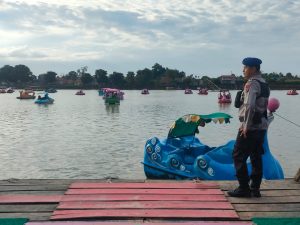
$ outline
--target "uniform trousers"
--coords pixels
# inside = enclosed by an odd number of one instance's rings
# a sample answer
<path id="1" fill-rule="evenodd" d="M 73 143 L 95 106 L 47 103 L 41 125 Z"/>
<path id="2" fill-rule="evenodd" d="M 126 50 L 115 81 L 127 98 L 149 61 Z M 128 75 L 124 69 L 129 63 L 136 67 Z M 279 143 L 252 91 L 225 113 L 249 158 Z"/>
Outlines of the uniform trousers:
<path id="1" fill-rule="evenodd" d="M 247 137 L 241 136 L 241 131 L 239 131 L 237 136 L 236 141 L 233 152 L 233 159 L 237 178 L 239 182 L 241 188 L 249 188 L 249 182 L 251 178 L 251 188 L 255 189 L 259 189 L 261 182 L 263 173 L 262 156 L 264 152 L 263 146 L 264 138 L 267 130 L 247 130 Z M 249 178 L 247 164 L 247 159 L 250 157 L 252 168 L 251 174 Z"/>

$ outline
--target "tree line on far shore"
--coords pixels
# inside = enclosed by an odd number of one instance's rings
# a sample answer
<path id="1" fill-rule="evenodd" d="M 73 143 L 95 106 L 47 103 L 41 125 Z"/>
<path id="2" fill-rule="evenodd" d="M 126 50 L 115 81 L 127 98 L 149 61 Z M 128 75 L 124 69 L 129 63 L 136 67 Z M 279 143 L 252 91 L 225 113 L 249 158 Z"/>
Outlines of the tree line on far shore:
<path id="1" fill-rule="evenodd" d="M 146 68 L 135 71 L 137 72 L 130 71 L 125 75 L 119 72 L 114 72 L 110 74 L 104 69 L 98 69 L 92 74 L 88 73 L 86 66 L 63 75 L 58 76 L 57 72 L 51 71 L 36 76 L 32 73 L 29 67 L 25 65 L 18 65 L 14 66 L 6 65 L 0 68 L 0 82 L 1 86 L 6 85 L 18 87 L 22 88 L 28 86 L 52 87 L 61 88 L 89 88 L 110 87 L 124 89 L 141 89 L 145 88 L 152 89 L 164 89 L 168 88 L 181 89 L 188 88 L 207 87 L 211 89 L 216 89 L 216 87 L 235 89 L 241 88 L 244 81 L 242 76 L 234 76 L 233 80 L 229 82 L 224 81 L 222 76 L 216 78 L 212 78 L 208 76 L 188 75 L 184 72 L 176 69 L 171 69 L 156 63 L 150 68 Z M 278 88 L 285 87 L 300 87 L 300 77 L 289 73 L 285 74 L 272 72 L 274 73 L 263 73 L 263 76 L 270 85 Z"/>

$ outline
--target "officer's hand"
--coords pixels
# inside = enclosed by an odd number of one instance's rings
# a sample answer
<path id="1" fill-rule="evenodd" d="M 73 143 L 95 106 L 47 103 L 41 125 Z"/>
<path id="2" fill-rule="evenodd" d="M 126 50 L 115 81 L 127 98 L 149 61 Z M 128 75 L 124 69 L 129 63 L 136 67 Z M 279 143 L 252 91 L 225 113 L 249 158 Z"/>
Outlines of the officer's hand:
<path id="1" fill-rule="evenodd" d="M 244 136 L 245 139 L 247 136 L 247 129 L 245 128 L 241 128 L 240 131 L 241 131 L 241 135 L 239 136 Z"/>

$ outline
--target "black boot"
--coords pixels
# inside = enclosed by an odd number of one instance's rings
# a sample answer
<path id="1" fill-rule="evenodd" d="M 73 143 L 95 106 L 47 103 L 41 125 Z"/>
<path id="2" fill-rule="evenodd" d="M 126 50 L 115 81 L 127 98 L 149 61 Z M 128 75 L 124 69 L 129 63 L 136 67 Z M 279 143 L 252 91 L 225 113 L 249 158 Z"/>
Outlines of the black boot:
<path id="1" fill-rule="evenodd" d="M 258 198 L 260 198 L 261 197 L 260 188 L 261 181 L 252 180 L 250 184 L 251 196 Z"/>
<path id="2" fill-rule="evenodd" d="M 247 197 L 245 198 L 251 197 L 251 192 L 249 186 L 247 187 L 243 187 L 239 186 L 239 187 L 232 191 L 229 191 L 227 192 L 229 196 L 234 197 Z"/>
<path id="3" fill-rule="evenodd" d="M 251 196 L 258 198 L 262 197 L 261 196 L 260 190 L 258 189 L 251 189 Z"/>

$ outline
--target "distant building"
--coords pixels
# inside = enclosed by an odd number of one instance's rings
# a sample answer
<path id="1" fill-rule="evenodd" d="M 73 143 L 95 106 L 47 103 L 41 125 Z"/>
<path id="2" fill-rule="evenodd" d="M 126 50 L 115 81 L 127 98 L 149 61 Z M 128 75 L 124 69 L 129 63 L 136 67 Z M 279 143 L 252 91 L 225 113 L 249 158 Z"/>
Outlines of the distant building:
<path id="1" fill-rule="evenodd" d="M 237 83 L 238 85 L 238 78 L 233 74 L 229 75 L 221 75 L 219 78 L 220 83 L 220 87 L 226 89 L 236 89 L 238 88 Z"/>
<path id="2" fill-rule="evenodd" d="M 221 75 L 220 79 L 220 83 L 223 85 L 235 85 L 237 80 L 237 77 L 233 74 L 229 75 Z"/>

